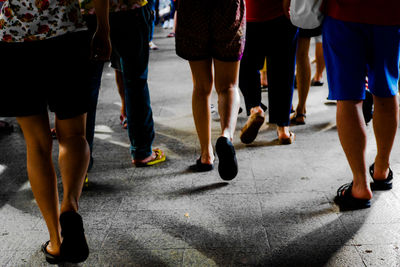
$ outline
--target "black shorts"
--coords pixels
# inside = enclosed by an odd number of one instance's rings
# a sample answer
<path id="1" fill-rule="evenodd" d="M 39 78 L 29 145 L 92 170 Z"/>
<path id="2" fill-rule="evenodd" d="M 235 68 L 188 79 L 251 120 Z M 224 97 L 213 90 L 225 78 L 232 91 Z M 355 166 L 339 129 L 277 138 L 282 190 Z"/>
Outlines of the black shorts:
<path id="1" fill-rule="evenodd" d="M 0 116 L 9 117 L 29 116 L 45 113 L 49 109 L 55 113 L 58 119 L 68 119 L 87 112 L 90 93 L 90 53 L 90 37 L 87 31 L 70 33 L 57 37 L 41 41 L 17 43 L 10 43 L 0 42 L 0 51 L 2 66 L 0 73 L 1 77 L 0 88 Z"/>

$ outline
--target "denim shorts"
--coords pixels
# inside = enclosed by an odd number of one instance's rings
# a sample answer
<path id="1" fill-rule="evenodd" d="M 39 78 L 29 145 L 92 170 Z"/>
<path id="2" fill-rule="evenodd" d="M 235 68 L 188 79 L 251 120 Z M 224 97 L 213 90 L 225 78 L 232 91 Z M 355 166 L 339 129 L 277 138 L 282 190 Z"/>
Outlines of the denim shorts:
<path id="1" fill-rule="evenodd" d="M 57 37 L 41 41 L 14 43 L 0 42 L 1 59 L 2 63 L 0 91 L 0 116 L 13 117 L 37 115 L 47 112 L 48 108 L 55 113 L 59 119 L 68 119 L 87 112 L 90 88 L 90 50 L 90 37 L 87 31 L 70 33 Z"/>
<path id="2" fill-rule="evenodd" d="M 326 17 L 323 26 L 323 47 L 326 64 L 328 82 L 329 86 L 329 99 L 336 100 L 361 100 L 365 98 L 365 81 L 368 76 L 368 87 L 372 94 L 379 97 L 390 97 L 396 95 L 398 91 L 399 68 L 400 52 L 400 26 L 383 26 L 368 24 L 348 22 L 334 19 L 331 17 Z"/>
<path id="3" fill-rule="evenodd" d="M 212 0 L 180 0 L 178 4 L 176 36 L 176 51 L 177 55 L 187 60 L 202 60 L 210 58 L 214 58 L 223 61 L 237 61 L 241 59 L 243 53 L 245 41 L 245 7 L 244 0 L 220 0 L 216 1 Z"/>

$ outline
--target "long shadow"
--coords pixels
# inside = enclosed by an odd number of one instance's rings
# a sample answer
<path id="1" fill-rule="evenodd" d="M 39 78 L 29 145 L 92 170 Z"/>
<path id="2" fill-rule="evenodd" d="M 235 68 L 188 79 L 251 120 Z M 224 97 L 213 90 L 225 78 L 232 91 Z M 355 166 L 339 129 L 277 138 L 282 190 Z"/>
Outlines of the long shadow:
<path id="1" fill-rule="evenodd" d="M 363 224 L 363 219 L 347 228 L 344 227 L 341 220 L 341 214 L 339 217 L 304 235 L 300 235 L 296 238 L 285 243 L 271 244 L 271 240 L 268 240 L 269 244 L 264 244 L 260 241 L 254 243 L 250 242 L 246 245 L 240 245 L 246 237 L 242 234 L 236 235 L 228 232 L 227 234 L 215 233 L 212 226 L 200 226 L 191 224 L 187 225 L 183 239 L 187 244 L 191 251 L 192 255 L 186 259 L 192 260 L 191 264 L 197 264 L 204 261 L 204 257 L 212 261 L 218 266 L 324 266 L 357 232 Z M 177 230 L 186 226 L 176 221 L 171 217 L 167 218 L 164 215 L 154 222 L 169 220 L 171 225 L 177 226 L 174 229 L 168 228 L 162 229 L 167 233 L 173 236 L 179 236 Z M 282 236 L 288 236 L 286 225 L 276 225 L 275 228 L 281 227 Z M 321 214 L 326 214 L 327 211 L 311 212 L 310 217 L 317 217 Z M 365 219 L 368 215 L 369 211 L 367 210 L 360 215 Z M 308 213 L 301 213 L 302 216 Z M 244 226 L 240 226 L 244 230 Z"/>

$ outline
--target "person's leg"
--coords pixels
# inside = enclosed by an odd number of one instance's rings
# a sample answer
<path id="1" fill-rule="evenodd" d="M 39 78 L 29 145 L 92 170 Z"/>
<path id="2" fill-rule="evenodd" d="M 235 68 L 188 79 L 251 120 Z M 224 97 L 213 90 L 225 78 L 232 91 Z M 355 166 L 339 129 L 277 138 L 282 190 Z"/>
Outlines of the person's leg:
<path id="1" fill-rule="evenodd" d="M 316 67 L 316 71 L 311 81 L 323 83 L 323 72 L 325 68 L 325 62 L 323 54 L 323 49 L 322 42 L 316 42 L 315 47 L 315 57 Z"/>
<path id="2" fill-rule="evenodd" d="M 374 102 L 373 125 L 377 146 L 377 154 L 375 158 L 374 171 L 374 179 L 384 179 L 388 177 L 389 169 L 389 159 L 392 148 L 394 141 L 397 129 L 399 120 L 399 108 L 398 99 L 397 95 L 395 96 L 386 98 L 374 96 Z"/>
<path id="3" fill-rule="evenodd" d="M 270 123 L 276 123 L 277 125 L 278 139 L 284 144 L 293 142 L 294 138 L 294 134 L 289 131 L 290 119 L 290 113 L 292 105 L 292 100 L 294 85 L 294 78 L 295 58 L 297 42 L 297 28 L 292 25 L 285 17 L 280 17 L 270 22 L 268 26 L 268 36 L 274 36 L 274 40 L 269 44 L 267 54 L 267 73 L 269 81 L 269 88 L 268 92 L 269 98 L 269 116 Z"/>
<path id="4" fill-rule="evenodd" d="M 93 163 L 92 152 L 93 154 L 93 145 L 95 129 L 96 112 L 101 81 L 104 63 L 102 62 L 93 62 L 91 65 L 92 68 L 90 72 L 91 76 L 91 81 L 90 85 L 91 89 L 89 106 L 87 114 L 86 125 L 86 138 L 89 145 L 90 151 L 90 163 L 88 169 L 89 172 Z"/>
<path id="5" fill-rule="evenodd" d="M 309 57 L 310 37 L 299 37 L 298 42 L 296 56 L 296 71 L 297 69 L 296 75 L 297 83 L 298 99 L 298 103 L 295 114 L 293 115 L 293 119 L 295 123 L 304 124 L 305 122 L 306 106 L 306 102 L 308 94 L 310 88 L 311 74 L 311 69 Z"/>
<path id="6" fill-rule="evenodd" d="M 247 114 L 258 113 L 265 115 L 261 107 L 261 94 L 260 73 L 259 71 L 265 61 L 265 57 L 262 45 L 263 35 L 262 37 L 263 24 L 255 22 L 248 22 L 246 30 L 246 43 L 242 59 L 240 62 L 239 79 L 239 87 L 243 95 L 246 107 Z"/>
<path id="7" fill-rule="evenodd" d="M 237 119 L 240 102 L 240 99 L 238 91 L 237 84 L 239 68 L 239 61 L 233 62 L 225 62 L 214 59 L 215 75 L 215 87 L 218 94 L 218 110 L 221 118 L 220 122 L 221 126 L 221 135 L 227 138 L 232 142 Z"/>
<path id="8" fill-rule="evenodd" d="M 126 113 L 125 98 L 125 91 L 123 83 L 123 78 L 122 71 L 120 70 L 115 69 L 115 78 L 118 92 L 121 100 L 121 104 L 120 113 L 123 118 L 127 117 Z M 121 124 L 123 121 L 122 119 Z M 126 128 L 125 125 L 124 128 Z"/>
<path id="9" fill-rule="evenodd" d="M 130 149 L 132 158 L 134 164 L 140 164 L 149 162 L 157 157 L 156 153 L 152 151 L 152 145 L 154 138 L 154 124 L 150 100 L 149 88 L 147 83 L 148 71 L 149 48 L 148 41 L 148 16 L 149 8 L 145 6 L 142 8 L 126 12 L 120 12 L 114 16 L 110 16 L 111 38 L 113 48 L 120 57 L 121 66 L 125 96 L 125 101 L 128 124 L 128 134 L 131 145 Z"/>
<path id="10" fill-rule="evenodd" d="M 212 59 L 206 59 L 208 60 L 190 61 L 189 62 L 192 74 L 193 84 L 192 107 L 193 116 L 197 133 L 199 139 L 201 151 L 201 163 L 208 164 L 212 164 L 214 161 L 214 156 L 211 142 L 210 99 L 213 81 L 212 68 Z"/>
<path id="11" fill-rule="evenodd" d="M 366 127 L 362 112 L 362 100 L 357 101 L 347 100 L 337 100 L 337 128 L 340 141 L 353 174 L 352 196 L 359 199 L 372 199 L 372 194 L 366 174 L 366 141 L 367 143 Z"/>
<path id="12" fill-rule="evenodd" d="M 61 120 L 56 117 L 56 123 L 57 137 L 59 144 L 59 165 L 63 183 L 63 199 L 61 205 L 61 213 L 68 211 L 73 211 L 77 212 L 79 207 L 78 203 L 82 190 L 83 183 L 86 173 L 89 161 L 89 147 L 85 137 L 85 132 L 86 114 L 80 115 L 70 119 Z"/>
<path id="13" fill-rule="evenodd" d="M 47 251 L 55 256 L 60 254 L 61 237 L 60 233 L 58 193 L 57 186 L 57 181 L 51 154 L 52 148 L 52 139 L 50 131 L 49 120 L 47 114 L 24 117 L 17 117 L 17 120 L 23 132 L 26 144 L 27 154 L 27 167 L 28 175 L 33 193 L 36 201 L 47 225 L 50 237 L 50 242 L 47 247 Z"/>

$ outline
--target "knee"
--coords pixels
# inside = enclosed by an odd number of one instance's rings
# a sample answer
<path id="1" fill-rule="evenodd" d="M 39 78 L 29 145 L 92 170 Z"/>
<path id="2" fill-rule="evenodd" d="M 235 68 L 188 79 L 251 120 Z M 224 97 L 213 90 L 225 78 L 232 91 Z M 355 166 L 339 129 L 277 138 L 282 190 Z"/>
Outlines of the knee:
<path id="1" fill-rule="evenodd" d="M 212 84 L 195 84 L 193 88 L 193 94 L 200 96 L 207 97 L 211 95 L 212 88 Z"/>
<path id="2" fill-rule="evenodd" d="M 223 84 L 217 84 L 215 85 L 217 93 L 220 94 L 229 93 L 237 90 L 237 84 L 235 83 L 225 83 Z"/>

